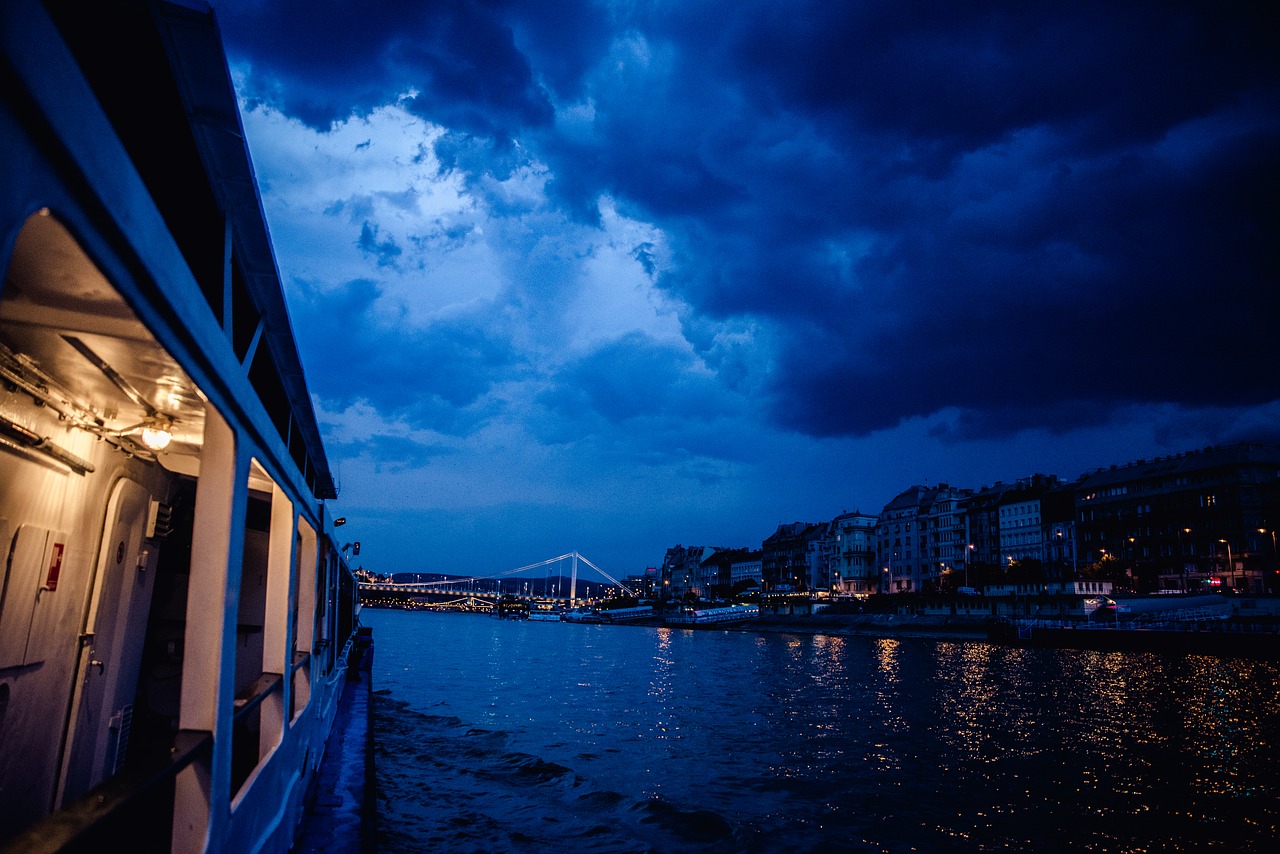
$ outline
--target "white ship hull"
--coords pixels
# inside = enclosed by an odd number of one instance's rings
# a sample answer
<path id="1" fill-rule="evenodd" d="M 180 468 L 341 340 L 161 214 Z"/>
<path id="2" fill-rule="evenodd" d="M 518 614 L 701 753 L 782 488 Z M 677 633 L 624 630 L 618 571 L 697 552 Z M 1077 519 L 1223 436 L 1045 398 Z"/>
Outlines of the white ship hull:
<path id="1" fill-rule="evenodd" d="M 0 270 L 0 547 L 9 555 L 0 584 L 0 850 L 58 851 L 67 846 L 182 851 L 287 852 L 295 837 L 341 694 L 357 622 L 356 588 L 324 503 L 336 497 L 287 316 L 214 16 L 185 4 L 5 0 L 0 15 Z"/>

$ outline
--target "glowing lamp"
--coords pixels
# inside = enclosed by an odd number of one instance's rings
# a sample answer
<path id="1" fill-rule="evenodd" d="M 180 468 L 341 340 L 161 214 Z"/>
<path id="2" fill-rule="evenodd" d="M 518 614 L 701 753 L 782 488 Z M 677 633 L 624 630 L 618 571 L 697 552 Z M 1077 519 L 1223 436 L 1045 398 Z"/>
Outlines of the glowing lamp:
<path id="1" fill-rule="evenodd" d="M 144 427 L 141 432 L 141 439 L 148 448 L 154 451 L 161 451 L 169 445 L 172 439 L 172 435 L 165 425 L 157 423 Z"/>

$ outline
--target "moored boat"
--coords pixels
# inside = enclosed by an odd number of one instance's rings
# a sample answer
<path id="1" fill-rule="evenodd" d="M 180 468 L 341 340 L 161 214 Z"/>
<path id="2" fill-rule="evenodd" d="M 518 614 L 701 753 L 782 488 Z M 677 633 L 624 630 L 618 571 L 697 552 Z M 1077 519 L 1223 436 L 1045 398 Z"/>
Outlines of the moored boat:
<path id="1" fill-rule="evenodd" d="M 734 605 L 730 606 L 690 609 L 666 616 L 664 621 L 668 624 L 687 626 L 701 626 L 715 624 L 733 624 L 755 619 L 759 617 L 759 607 L 755 605 Z"/>
<path id="2" fill-rule="evenodd" d="M 344 688 L 358 627 L 358 596 L 327 502 L 337 498 L 290 325 L 216 21 L 209 8 L 190 3 L 5 0 L 0 15 L 0 270 L 0 544 L 9 556 L 0 585 L 0 851 L 48 851 L 120 848 L 168 851 L 287 852 L 296 837 Z"/>

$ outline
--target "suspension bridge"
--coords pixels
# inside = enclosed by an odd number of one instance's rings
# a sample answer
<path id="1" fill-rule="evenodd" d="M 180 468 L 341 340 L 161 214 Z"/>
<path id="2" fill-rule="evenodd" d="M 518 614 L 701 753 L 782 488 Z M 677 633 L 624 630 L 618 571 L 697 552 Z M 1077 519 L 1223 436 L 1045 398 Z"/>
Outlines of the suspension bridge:
<path id="1" fill-rule="evenodd" d="M 529 609 L 574 608 L 582 602 L 599 598 L 595 588 L 611 589 L 621 595 L 634 596 L 639 594 L 576 551 L 501 572 L 487 575 L 453 576 L 430 580 L 361 582 L 359 586 L 362 601 L 367 603 L 396 602 L 422 608 L 443 610 L 490 611 L 504 605 Z M 587 567 L 606 580 L 607 584 L 583 579 L 589 595 L 579 598 L 579 567 Z M 545 576 L 539 574 L 542 569 L 548 570 Z M 566 564 L 570 574 L 565 577 Z"/>

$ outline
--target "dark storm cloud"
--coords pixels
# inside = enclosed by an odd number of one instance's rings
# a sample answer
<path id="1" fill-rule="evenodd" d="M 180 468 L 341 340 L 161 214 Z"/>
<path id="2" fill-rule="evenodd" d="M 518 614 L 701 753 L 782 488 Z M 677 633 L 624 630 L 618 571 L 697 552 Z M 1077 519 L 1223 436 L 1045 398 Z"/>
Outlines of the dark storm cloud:
<path id="1" fill-rule="evenodd" d="M 781 348 L 772 382 L 773 417 L 784 426 L 819 435 L 863 433 L 952 407 L 969 408 L 968 433 L 1001 433 L 1029 426 L 1070 427 L 1106 421 L 1113 407 L 1132 402 L 1257 404 L 1280 397 L 1270 344 L 1277 312 L 1276 213 L 1280 136 L 1273 26 L 1251 6 L 1184 4 L 864 4 L 765 5 L 739 12 L 721 33 L 685 40 L 700 27 L 654 24 L 652 43 L 675 46 L 652 92 L 681 92 L 678 104 L 640 99 L 625 78 L 596 88 L 596 127 L 606 132 L 592 159 L 568 154 L 562 166 L 599 164 L 598 178 L 577 183 L 613 189 L 669 230 L 685 263 L 661 280 L 697 308 L 724 317 L 747 313 L 774 325 Z"/>
<path id="2" fill-rule="evenodd" d="M 489 330 L 482 318 L 460 317 L 421 329 L 379 315 L 371 309 L 381 293 L 375 282 L 355 279 L 333 293 L 309 289 L 291 303 L 297 325 L 308 333 L 299 339 L 311 350 L 302 354 L 308 365 L 313 365 L 315 392 L 331 406 L 346 407 L 362 399 L 389 420 L 402 420 L 407 426 L 450 434 L 465 433 L 493 414 L 483 398 L 495 383 L 519 370 L 518 360 L 509 343 Z"/>
<path id="3" fill-rule="evenodd" d="M 413 91 L 408 108 L 441 124 L 485 135 L 508 135 L 520 127 L 547 123 L 552 111 L 526 60 L 514 44 L 512 30 L 493 5 L 465 0 L 363 0 L 357 3 L 340 0 L 236 0 L 219 4 L 219 18 L 232 57 L 250 63 L 246 93 L 251 99 L 271 103 L 319 130 L 355 114 L 361 114 Z"/>
<path id="4" fill-rule="evenodd" d="M 618 423 L 636 418 L 675 415 L 683 418 L 702 419 L 713 417 L 724 406 L 723 397 L 708 377 L 699 377 L 694 371 L 690 354 L 656 342 L 639 333 L 632 333 L 619 340 L 605 345 L 560 372 L 559 378 L 570 397 L 565 402 L 573 406 L 584 404 L 609 422 Z"/>
<path id="5" fill-rule="evenodd" d="M 948 405 L 1001 413 L 1001 418 L 973 418 L 994 433 L 1040 424 L 1061 429 L 1105 421 L 1111 408 L 1125 403 L 1173 401 L 1195 406 L 1266 403 L 1280 395 L 1273 367 L 1272 322 L 1277 313 L 1275 249 L 1276 216 L 1266 200 L 1279 185 L 1273 139 L 1261 147 L 1252 133 L 1221 141 L 1191 162 L 1172 164 L 1150 150 L 1128 150 L 1054 171 L 1046 163 L 1044 179 L 1025 191 L 997 194 L 989 211 L 958 206 L 923 230 L 902 233 L 861 264 L 855 275 L 872 284 L 869 311 L 851 313 L 860 327 L 853 330 L 815 314 L 804 336 L 789 336 L 776 389 L 783 420 L 813 433 L 833 434 L 892 425 L 901 416 L 926 415 Z M 845 403 L 822 393 L 832 388 L 871 392 Z M 857 301 L 858 293 L 832 291 L 831 299 Z M 1054 407 L 1066 400 L 1090 405 Z"/>
<path id="6" fill-rule="evenodd" d="M 750 458 L 756 449 L 751 438 L 743 435 L 741 403 L 726 392 L 712 376 L 696 369 L 694 357 L 686 350 L 662 343 L 637 332 L 589 352 L 560 369 L 551 379 L 552 386 L 536 399 L 542 415 L 530 424 L 540 440 L 551 445 L 588 441 L 606 458 L 620 443 L 619 454 L 648 465 L 677 465 L 706 483 L 719 478 L 712 461 L 738 461 Z"/>
<path id="7" fill-rule="evenodd" d="M 265 4 L 230 28 L 232 44 L 253 62 L 252 89 L 317 127 L 417 87 L 411 110 L 450 129 L 435 146 L 445 168 L 505 177 L 531 153 L 550 167 L 554 197 L 580 219 L 593 217 L 599 195 L 612 194 L 621 211 L 661 227 L 675 261 L 657 270 L 657 282 L 690 306 L 687 330 L 726 388 L 767 388 L 768 417 L 787 428 L 815 435 L 863 434 L 952 408 L 963 413 L 940 428 L 961 437 L 1106 422 L 1117 409 L 1144 402 L 1237 407 L 1280 399 L 1273 344 L 1279 313 L 1280 35 L 1265 4 L 1252 3 L 816 2 L 671 3 L 658 14 L 642 4 L 441 3 Z M 630 341 L 577 366 L 575 399 L 611 423 L 672 402 L 684 367 Z M 464 366 L 454 398 L 473 401 L 485 369 L 507 370 L 511 356 L 472 329 L 482 346 L 453 330 L 443 351 Z M 726 353 L 701 328 L 710 320 L 757 322 L 772 352 L 756 360 Z M 410 363 L 435 350 L 424 340 L 411 346 Z"/>

